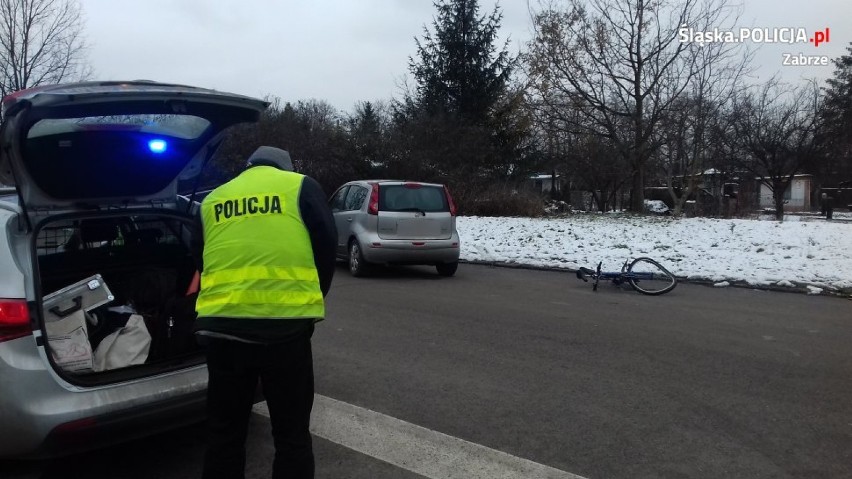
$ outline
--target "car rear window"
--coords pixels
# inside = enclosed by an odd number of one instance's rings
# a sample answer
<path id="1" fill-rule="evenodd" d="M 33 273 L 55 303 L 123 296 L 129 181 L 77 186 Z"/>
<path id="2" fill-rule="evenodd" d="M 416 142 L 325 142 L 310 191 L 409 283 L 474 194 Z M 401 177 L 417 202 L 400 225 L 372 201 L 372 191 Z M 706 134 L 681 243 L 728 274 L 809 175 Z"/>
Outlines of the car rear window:
<path id="1" fill-rule="evenodd" d="M 27 138 L 32 139 L 47 136 L 90 131 L 120 131 L 135 132 L 153 135 L 162 135 L 189 140 L 198 138 L 211 124 L 207 119 L 191 115 L 163 114 L 137 114 L 129 115 L 92 116 L 75 118 L 43 119 L 35 123 L 27 132 Z"/>
<path id="2" fill-rule="evenodd" d="M 21 151 L 27 169 L 38 187 L 54 198 L 62 200 L 139 197 L 152 195 L 164 189 L 176 178 L 207 140 L 205 134 L 212 127 L 209 120 L 196 116 L 173 114 L 135 114 L 123 115 L 41 119 L 28 129 Z"/>
<path id="3" fill-rule="evenodd" d="M 379 189 L 379 209 L 383 211 L 411 211 L 434 212 L 449 212 L 449 205 L 443 187 L 434 185 L 424 185 L 416 183 L 392 185 L 382 184 Z"/>

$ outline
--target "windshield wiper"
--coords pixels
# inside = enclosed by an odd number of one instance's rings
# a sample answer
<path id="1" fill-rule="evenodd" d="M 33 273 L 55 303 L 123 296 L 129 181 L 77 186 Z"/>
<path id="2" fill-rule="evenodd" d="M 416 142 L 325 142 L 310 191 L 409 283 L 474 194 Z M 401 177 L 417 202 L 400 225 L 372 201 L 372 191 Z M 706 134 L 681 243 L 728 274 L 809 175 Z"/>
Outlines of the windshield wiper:
<path id="1" fill-rule="evenodd" d="M 424 216 L 426 216 L 426 211 L 420 208 L 410 207 L 412 208 L 406 208 L 398 209 L 395 211 L 402 212 L 417 212 Z"/>

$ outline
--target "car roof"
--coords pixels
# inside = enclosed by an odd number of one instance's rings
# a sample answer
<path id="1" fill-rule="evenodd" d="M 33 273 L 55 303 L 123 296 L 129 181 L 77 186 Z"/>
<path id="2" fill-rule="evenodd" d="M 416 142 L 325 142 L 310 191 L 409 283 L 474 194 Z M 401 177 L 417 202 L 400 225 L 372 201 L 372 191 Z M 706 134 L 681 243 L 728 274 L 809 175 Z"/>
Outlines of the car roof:
<path id="1" fill-rule="evenodd" d="M 444 185 L 439 183 L 427 182 L 424 181 L 410 180 L 384 179 L 369 179 L 365 180 L 356 180 L 345 183 L 348 184 L 356 184 L 360 183 L 363 184 L 365 183 L 392 184 L 396 183 L 397 184 L 414 183 L 423 185 L 443 187 Z"/>

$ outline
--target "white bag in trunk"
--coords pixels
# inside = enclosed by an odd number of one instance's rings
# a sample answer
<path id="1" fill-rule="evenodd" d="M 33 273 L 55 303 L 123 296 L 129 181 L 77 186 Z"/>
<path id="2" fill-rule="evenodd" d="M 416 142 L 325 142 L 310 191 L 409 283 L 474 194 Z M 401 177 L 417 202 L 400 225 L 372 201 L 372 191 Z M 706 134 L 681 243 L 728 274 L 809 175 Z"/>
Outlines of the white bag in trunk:
<path id="1" fill-rule="evenodd" d="M 133 314 L 128 319 L 126 325 L 105 337 L 98 345 L 94 353 L 93 368 L 96 372 L 120 368 L 132 365 L 143 364 L 147 359 L 151 343 L 151 336 L 144 322 L 144 318 L 138 314 Z"/>

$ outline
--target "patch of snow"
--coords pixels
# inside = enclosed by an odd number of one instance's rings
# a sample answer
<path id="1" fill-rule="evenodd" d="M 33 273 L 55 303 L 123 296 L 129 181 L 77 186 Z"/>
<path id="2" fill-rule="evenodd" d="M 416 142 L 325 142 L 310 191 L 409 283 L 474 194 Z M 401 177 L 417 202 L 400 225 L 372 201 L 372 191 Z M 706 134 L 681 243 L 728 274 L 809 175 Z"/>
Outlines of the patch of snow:
<path id="1" fill-rule="evenodd" d="M 601 261 L 605 270 L 612 271 L 620 269 L 625 260 L 646 255 L 656 260 L 678 277 L 723 282 L 740 281 L 755 285 L 790 285 L 796 283 L 817 284 L 826 289 L 852 289 L 852 250 L 849 246 L 852 223 L 843 221 L 816 221 L 784 222 L 741 219 L 677 218 L 665 216 L 637 216 L 613 213 L 607 214 L 590 213 L 544 218 L 476 217 L 466 216 L 456 217 L 461 245 L 461 259 L 471 261 L 508 262 L 541 267 L 561 266 L 575 269 L 580 266 L 593 268 Z"/>
<path id="2" fill-rule="evenodd" d="M 652 213 L 660 214 L 664 214 L 669 212 L 669 208 L 663 201 L 659 200 L 644 200 L 645 210 Z"/>

